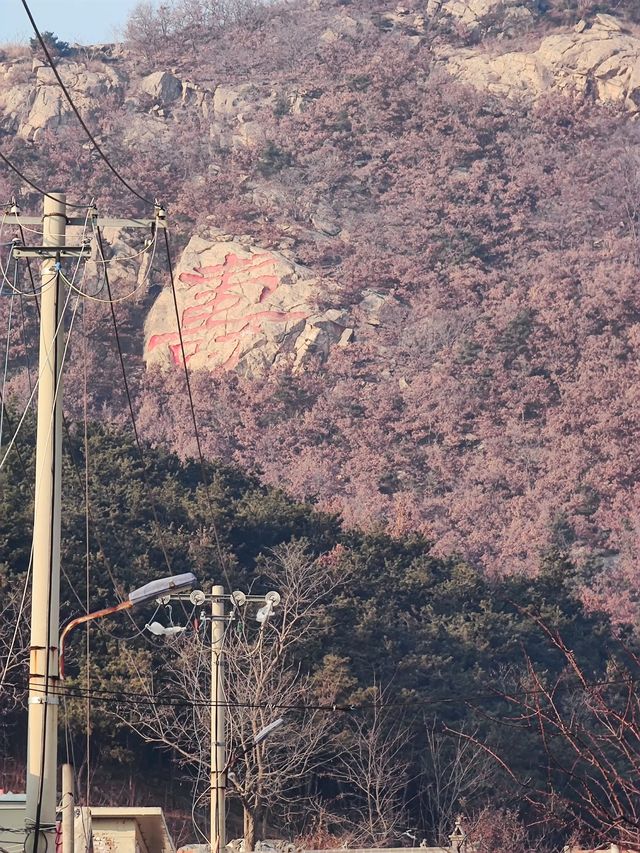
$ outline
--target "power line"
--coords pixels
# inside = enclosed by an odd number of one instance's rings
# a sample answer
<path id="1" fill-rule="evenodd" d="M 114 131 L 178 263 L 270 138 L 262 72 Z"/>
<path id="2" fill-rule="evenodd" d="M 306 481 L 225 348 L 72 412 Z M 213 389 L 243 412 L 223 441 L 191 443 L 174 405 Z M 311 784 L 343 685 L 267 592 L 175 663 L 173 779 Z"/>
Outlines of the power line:
<path id="1" fill-rule="evenodd" d="M 24 182 L 39 193 L 39 194 L 51 199 L 55 200 L 55 197 L 45 191 L 32 180 L 25 175 L 19 168 L 15 166 L 9 158 L 0 151 L 0 159 Z M 65 203 L 69 206 L 77 208 L 86 208 L 87 205 L 68 201 Z"/>
<path id="2" fill-rule="evenodd" d="M 0 460 L 0 469 L 2 469 L 17 438 L 19 432 L 29 411 L 39 384 L 43 371 L 40 371 L 35 381 L 34 386 L 18 424 L 4 454 Z M 62 329 L 65 312 L 71 295 L 71 290 L 69 292 L 63 308 L 59 322 L 55 330 L 52 348 L 55 348 L 58 335 L 63 334 Z M 79 297 L 77 297 L 76 308 L 80 301 Z M 51 350 L 47 353 L 47 357 L 51 357 Z"/>
<path id="3" fill-rule="evenodd" d="M 125 392 L 136 445 L 141 462 L 143 478 L 151 506 L 159 543 L 165 562 L 170 574 L 172 570 L 165 544 L 161 526 L 147 471 L 147 467 L 139 435 L 128 381 L 116 314 L 112 296 L 107 264 L 104 268 L 105 283 L 109 300 L 110 310 Z M 95 230 L 101 256 L 104 258 L 104 248 L 100 227 Z"/>
<path id="4" fill-rule="evenodd" d="M 0 405 L 4 412 L 4 417 L 11 431 L 15 432 L 11 415 L 3 396 L 0 393 Z M 14 446 L 26 480 L 29 480 L 29 475 L 27 469 L 26 464 L 18 446 L 15 444 Z"/>
<path id="5" fill-rule="evenodd" d="M 63 276 L 68 285 L 87 300 L 105 304 L 117 304 L 128 300 L 134 297 L 145 285 L 151 272 L 155 255 L 157 243 L 157 227 L 152 225 L 153 235 L 150 243 L 142 250 L 130 256 L 117 256 L 107 259 L 105 258 L 101 241 L 98 240 L 101 257 L 95 262 L 103 264 L 105 283 L 107 279 L 106 268 L 109 263 L 121 261 L 127 261 L 139 256 L 151 252 L 146 273 L 131 291 L 123 296 L 105 299 L 98 296 L 79 289 L 71 282 Z M 97 226 L 93 223 L 94 236 L 98 239 Z M 95 292 L 100 292 L 102 286 Z"/>
<path id="6" fill-rule="evenodd" d="M 106 554 L 99 530 L 96 525 L 89 509 L 89 518 L 93 525 L 93 531 L 97 542 L 99 553 L 102 559 L 116 595 L 119 596 L 118 588 L 114 574 Z M 74 450 L 71 434 L 66 417 L 63 411 L 62 417 L 68 455 L 79 483 L 82 489 L 83 482 Z M 33 273 L 29 257 L 26 257 L 26 263 L 37 313 L 40 318 L 40 306 Z M 62 565 L 61 568 L 69 587 L 82 606 L 84 605 Z M 29 479 L 26 466 L 16 445 L 17 451 L 26 479 Z M 24 245 L 24 232 L 22 224 L 18 223 L 22 242 Z M 9 421 L 9 415 L 5 406 L 6 417 L 11 429 L 13 429 Z M 30 382 L 30 392 L 34 391 Z M 110 634 L 103 628 L 103 632 Z"/>
<path id="7" fill-rule="evenodd" d="M 41 749 L 41 758 L 39 774 L 39 785 L 34 827 L 35 837 L 33 849 L 37 852 L 40 832 L 47 827 L 42 824 L 41 817 L 44 791 L 47 735 L 47 718 L 49 711 L 50 673 L 50 655 L 47 655 L 46 660 L 44 683 L 44 712 L 42 728 Z M 54 389 L 54 400 L 47 441 L 54 428 L 55 414 L 58 395 L 60 391 L 62 376 L 62 370 L 71 338 L 74 322 L 81 299 L 77 297 L 70 323 L 69 329 L 62 354 L 59 373 L 57 364 L 58 354 L 58 349 L 55 335 L 53 347 L 54 376 L 58 377 Z M 49 561 L 49 572 L 48 585 L 49 593 L 46 624 L 46 638 L 50 637 L 51 631 L 52 611 L 51 590 L 53 586 L 54 568 L 54 560 L 50 554 Z M 73 276 L 74 281 L 80 267 L 81 258 L 78 258 Z M 58 328 L 59 333 L 64 321 L 64 311 L 63 309 Z M 68 292 L 67 304 L 70 297 L 71 291 Z M 85 219 L 85 232 L 87 225 L 87 219 Z M 53 526 L 51 526 L 51 535 L 53 535 Z M 55 287 L 60 286 L 57 281 Z"/>
<path id="8" fill-rule="evenodd" d="M 131 691 L 104 688 L 92 689 L 91 697 L 100 701 L 124 704 L 157 707 L 191 708 L 196 707 L 209 708 L 213 707 L 259 709 L 314 711 L 353 713 L 361 710 L 392 709 L 418 710 L 434 706 L 464 702 L 468 704 L 499 700 L 511 702 L 546 693 L 544 688 L 516 691 L 511 694 L 503 694 L 496 688 L 489 688 L 489 692 L 479 693 L 456 692 L 447 696 L 432 698 L 390 702 L 342 703 L 290 703 L 273 701 L 257 702 L 234 702 L 230 701 L 216 702 L 205 700 L 176 699 L 157 697 Z M 630 681 L 622 679 L 612 679 L 588 683 L 586 688 L 595 689 L 604 687 L 629 686 Z M 67 686 L 62 682 L 59 686 L 59 693 L 74 698 L 85 698 L 86 692 L 84 688 Z M 566 684 L 566 689 L 573 687 Z M 40 688 L 35 692 L 43 692 Z"/>
<path id="9" fill-rule="evenodd" d="M 142 195 L 124 178 L 110 161 L 84 121 L 60 75 L 26 1 L 22 0 L 22 4 L 40 45 L 53 72 L 66 98 L 78 121 L 97 152 L 113 174 L 128 190 L 142 202 L 153 206 L 154 202 Z"/>
<path id="10" fill-rule="evenodd" d="M 5 453 L 0 461 L 0 469 L 2 469 L 11 450 L 17 438 L 18 433 L 22 426 L 26 417 L 39 385 L 40 380 L 44 370 L 44 366 L 37 377 L 21 418 Z M 64 317 L 71 295 L 71 290 L 69 290 L 56 328 L 54 333 L 52 346 L 50 350 L 47 354 L 47 358 L 51 358 L 51 353 L 57 346 L 57 339 L 60 334 L 64 335 Z M 73 311 L 69 334 L 64 348 L 63 361 L 64 362 L 76 313 L 79 305 L 79 297 L 77 297 L 75 306 Z M 74 283 L 77 276 L 80 265 L 81 259 L 78 258 L 72 277 Z M 88 212 L 85 220 L 83 232 L 83 238 L 86 231 L 88 220 Z M 56 278 L 59 274 L 58 270 L 51 278 Z M 3 269 L 3 279 L 6 279 Z M 57 386 L 55 392 L 56 396 L 58 392 Z M 4 225 L 4 216 L 2 222 Z M 37 297 L 34 291 L 34 297 Z"/>
<path id="11" fill-rule="evenodd" d="M 0 396 L 4 399 L 8 371 L 11 333 L 13 316 L 13 306 L 15 297 L 15 293 L 12 288 L 8 316 L 8 323 L 5 347 L 4 364 L 2 379 L 2 390 Z M 0 411 L 0 448 L 2 444 L 2 440 L 4 413 L 4 406 Z M 14 284 L 17 284 L 17 261 L 14 261 Z M 4 280 L 0 282 L 0 295 L 5 281 Z M 3 279 L 5 277 L 3 272 Z"/>
<path id="12" fill-rule="evenodd" d="M 165 247 L 170 277 L 170 281 L 183 365 L 185 380 L 194 432 L 204 488 L 219 562 L 230 591 L 232 586 L 221 546 L 213 510 L 205 464 L 197 421 L 187 362 L 176 291 L 173 264 L 167 227 L 164 231 Z"/>

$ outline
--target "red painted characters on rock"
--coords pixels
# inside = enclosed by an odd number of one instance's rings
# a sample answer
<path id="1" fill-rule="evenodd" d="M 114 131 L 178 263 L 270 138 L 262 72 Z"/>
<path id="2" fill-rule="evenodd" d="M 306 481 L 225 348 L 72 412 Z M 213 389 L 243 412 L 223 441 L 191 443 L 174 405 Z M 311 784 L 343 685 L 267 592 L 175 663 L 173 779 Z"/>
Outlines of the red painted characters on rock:
<path id="1" fill-rule="evenodd" d="M 221 263 L 196 268 L 179 276 L 182 293 L 181 327 L 185 360 L 188 365 L 197 355 L 199 366 L 215 366 L 216 360 L 223 368 L 230 369 L 236 366 L 249 340 L 264 333 L 268 324 L 284 324 L 305 319 L 309 312 L 287 310 L 280 305 L 271 305 L 273 296 L 282 285 L 277 273 L 278 261 L 271 253 L 257 253 L 245 258 L 230 251 Z M 173 363 L 180 366 L 183 362 L 180 335 L 176 331 L 151 335 L 147 345 L 148 353 L 162 346 L 167 346 Z"/>

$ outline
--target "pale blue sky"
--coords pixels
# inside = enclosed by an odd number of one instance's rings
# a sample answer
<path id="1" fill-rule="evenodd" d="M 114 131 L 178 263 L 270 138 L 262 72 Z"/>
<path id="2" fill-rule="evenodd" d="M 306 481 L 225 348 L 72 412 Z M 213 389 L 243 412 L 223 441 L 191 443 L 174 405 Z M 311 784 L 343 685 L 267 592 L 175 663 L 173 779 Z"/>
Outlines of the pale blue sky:
<path id="1" fill-rule="evenodd" d="M 29 7 L 41 31 L 52 31 L 61 39 L 71 42 L 90 43 L 115 41 L 118 37 L 118 30 L 123 26 L 130 11 L 137 4 L 137 0 L 28 0 Z M 0 43 L 28 40 L 33 34 L 21 0 L 0 0 Z"/>

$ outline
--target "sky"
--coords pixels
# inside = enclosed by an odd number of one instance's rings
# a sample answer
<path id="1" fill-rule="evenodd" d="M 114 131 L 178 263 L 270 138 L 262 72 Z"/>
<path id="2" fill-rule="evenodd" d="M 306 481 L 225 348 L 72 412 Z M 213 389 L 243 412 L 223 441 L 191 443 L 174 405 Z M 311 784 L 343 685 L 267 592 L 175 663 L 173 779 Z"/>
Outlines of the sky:
<path id="1" fill-rule="evenodd" d="M 137 5 L 137 0 L 28 0 L 29 7 L 38 26 L 41 31 L 51 31 L 64 41 L 86 43 L 110 42 L 119 39 L 118 31 L 124 24 L 130 11 Z M 33 34 L 21 0 L 0 0 L 0 43 L 27 41 Z"/>

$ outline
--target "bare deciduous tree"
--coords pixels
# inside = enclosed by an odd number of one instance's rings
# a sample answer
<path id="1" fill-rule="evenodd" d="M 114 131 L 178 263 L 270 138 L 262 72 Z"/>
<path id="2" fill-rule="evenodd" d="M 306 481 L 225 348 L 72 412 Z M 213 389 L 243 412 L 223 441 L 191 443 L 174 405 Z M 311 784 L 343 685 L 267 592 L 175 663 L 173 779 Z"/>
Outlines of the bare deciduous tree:
<path id="1" fill-rule="evenodd" d="M 424 804 L 426 823 L 435 828 L 437 843 L 447 845 L 447 837 L 454 825 L 456 815 L 466 809 L 470 800 L 487 787 L 496 774 L 495 764 L 487 754 L 470 739 L 454 737 L 436 729 L 436 720 L 425 726 L 425 750 L 423 760 L 423 784 L 421 792 L 421 800 Z"/>
<path id="2" fill-rule="evenodd" d="M 274 616 L 258 627 L 249 614 L 234 613 L 227 625 L 224 641 L 225 680 L 223 700 L 227 703 L 228 753 L 228 793 L 242 803 L 245 850 L 253 850 L 256 838 L 265 833 L 267 822 L 281 815 L 288 804 L 308 796 L 304 781 L 326 756 L 328 738 L 336 716 L 314 708 L 317 686 L 300 659 L 304 641 L 317 629 L 325 600 L 340 582 L 330 561 L 310 558 L 301 542 L 278 547 L 265 565 L 264 574 L 279 592 L 282 600 Z M 210 659 L 208 641 L 200 630 L 176 638 L 171 644 L 171 654 L 160 672 L 153 672 L 147 655 L 128 653 L 128 663 L 137 674 L 138 686 L 150 699 L 150 705 L 133 705 L 114 712 L 146 742 L 164 745 L 194 778 L 194 812 L 209 790 L 210 754 L 209 717 Z M 286 723 L 255 747 L 253 741 L 260 730 L 282 715 Z"/>
<path id="3" fill-rule="evenodd" d="M 344 785 L 349 817 L 345 822 L 353 843 L 359 846 L 383 846 L 400 835 L 406 827 L 405 799 L 408 777 L 407 747 L 409 740 L 408 726 L 388 706 L 386 692 L 375 687 L 373 707 L 367 712 L 359 711 L 351 717 L 343 735 L 343 745 L 331 775 Z"/>
<path id="4" fill-rule="evenodd" d="M 261 0 L 169 0 L 157 6 L 145 0 L 136 5 L 129 16 L 124 33 L 126 41 L 135 49 L 140 51 L 149 59 L 156 57 L 171 47 L 172 39 L 181 44 L 186 40 L 190 43 L 192 49 L 196 51 L 201 41 L 217 34 L 226 27 L 257 15 L 262 4 Z"/>
<path id="5" fill-rule="evenodd" d="M 0 575 L 0 716 L 10 712 L 18 706 L 24 704 L 26 696 L 26 670 L 28 663 L 29 629 L 28 617 L 30 601 L 29 591 L 16 581 L 3 583 Z"/>
<path id="6" fill-rule="evenodd" d="M 610 659 L 606 678 L 594 679 L 557 632 L 550 629 L 540 618 L 534 617 L 553 647 L 563 656 L 566 665 L 564 673 L 550 684 L 527 658 L 527 682 L 501 696 L 511 707 L 507 725 L 524 729 L 537 737 L 530 777 L 523 779 L 512 769 L 508 756 L 462 732 L 457 733 L 486 751 L 518 787 L 522 799 L 539 811 L 546 820 L 560 822 L 564 832 L 588 843 L 615 843 L 634 848 L 640 846 L 640 700 L 637 687 L 640 670 L 640 657 L 636 651 L 622 644 L 617 655 Z"/>

